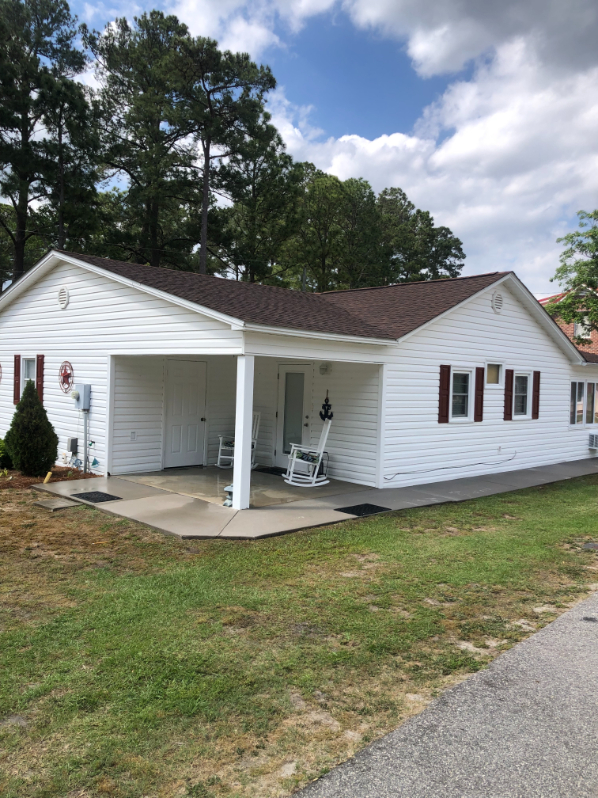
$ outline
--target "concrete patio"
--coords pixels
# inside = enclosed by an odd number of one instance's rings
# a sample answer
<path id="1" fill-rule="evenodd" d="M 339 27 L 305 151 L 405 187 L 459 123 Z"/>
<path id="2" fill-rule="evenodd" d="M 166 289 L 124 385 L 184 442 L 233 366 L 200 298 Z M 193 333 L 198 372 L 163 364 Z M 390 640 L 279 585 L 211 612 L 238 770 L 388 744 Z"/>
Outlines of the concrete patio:
<path id="1" fill-rule="evenodd" d="M 72 481 L 35 485 L 36 490 L 93 506 L 102 511 L 146 524 L 154 529 L 186 539 L 203 538 L 256 539 L 357 518 L 357 514 L 341 512 L 339 508 L 364 504 L 378 505 L 384 512 L 449 502 L 457 502 L 531 487 L 590 474 L 598 473 L 598 457 L 545 466 L 395 489 L 374 489 L 335 480 L 323 488 L 291 488 L 277 475 L 252 472 L 254 507 L 239 511 L 221 505 L 223 493 L 214 494 L 214 478 L 230 483 L 230 472 L 221 472 L 223 476 L 207 474 L 214 469 L 182 469 L 177 478 L 177 472 L 159 472 L 143 475 L 98 478 L 91 481 Z M 89 491 L 100 491 L 119 498 L 94 504 L 76 496 Z"/>

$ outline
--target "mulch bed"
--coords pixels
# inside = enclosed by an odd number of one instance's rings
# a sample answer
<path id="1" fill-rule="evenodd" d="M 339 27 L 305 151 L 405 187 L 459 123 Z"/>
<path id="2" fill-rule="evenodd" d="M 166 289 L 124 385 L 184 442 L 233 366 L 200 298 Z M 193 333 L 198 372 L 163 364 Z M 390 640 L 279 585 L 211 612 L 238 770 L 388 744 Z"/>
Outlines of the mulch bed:
<path id="1" fill-rule="evenodd" d="M 19 471 L 13 470 L 9 470 L 7 476 L 0 475 L 0 489 L 24 489 L 43 482 L 44 477 L 31 477 L 23 476 Z M 89 473 L 85 474 L 81 471 L 75 468 L 56 466 L 52 468 L 52 474 L 51 483 L 65 481 L 95 478 L 99 475 Z"/>

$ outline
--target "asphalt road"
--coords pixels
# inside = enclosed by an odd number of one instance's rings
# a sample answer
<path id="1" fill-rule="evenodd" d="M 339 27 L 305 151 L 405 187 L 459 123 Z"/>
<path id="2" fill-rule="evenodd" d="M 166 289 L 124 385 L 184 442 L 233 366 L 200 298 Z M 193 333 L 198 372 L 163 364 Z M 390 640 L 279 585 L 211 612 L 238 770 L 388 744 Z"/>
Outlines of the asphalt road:
<path id="1" fill-rule="evenodd" d="M 598 798 L 598 594 L 594 594 L 549 625 L 495 660 L 490 667 L 447 691 L 420 714 L 297 794 L 304 798 L 498 798 Z"/>

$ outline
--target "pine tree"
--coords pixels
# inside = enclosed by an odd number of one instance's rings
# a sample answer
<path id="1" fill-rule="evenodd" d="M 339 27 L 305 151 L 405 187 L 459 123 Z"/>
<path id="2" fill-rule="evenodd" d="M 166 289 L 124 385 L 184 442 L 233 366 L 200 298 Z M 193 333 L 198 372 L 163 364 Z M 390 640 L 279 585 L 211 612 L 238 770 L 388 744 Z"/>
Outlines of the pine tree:
<path id="1" fill-rule="evenodd" d="M 58 438 L 37 393 L 33 382 L 29 380 L 25 387 L 20 401 L 17 405 L 10 428 L 5 438 L 5 443 L 13 462 L 14 467 L 26 476 L 44 476 L 53 466 L 57 458 Z"/>

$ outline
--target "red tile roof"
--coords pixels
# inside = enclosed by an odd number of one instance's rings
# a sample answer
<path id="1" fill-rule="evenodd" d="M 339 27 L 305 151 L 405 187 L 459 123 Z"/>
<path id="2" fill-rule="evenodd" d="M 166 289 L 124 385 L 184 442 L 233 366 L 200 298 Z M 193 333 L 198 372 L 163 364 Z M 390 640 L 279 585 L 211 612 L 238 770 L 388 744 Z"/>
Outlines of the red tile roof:
<path id="1" fill-rule="evenodd" d="M 131 263 L 57 250 L 58 254 L 63 254 L 125 278 L 245 322 L 268 326 L 369 338 L 395 340 L 431 320 L 505 276 L 509 272 L 498 272 L 469 277 L 399 284 L 392 286 L 317 294 L 258 284 L 230 280 L 188 272 Z"/>

